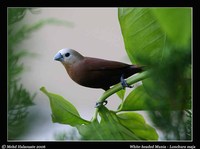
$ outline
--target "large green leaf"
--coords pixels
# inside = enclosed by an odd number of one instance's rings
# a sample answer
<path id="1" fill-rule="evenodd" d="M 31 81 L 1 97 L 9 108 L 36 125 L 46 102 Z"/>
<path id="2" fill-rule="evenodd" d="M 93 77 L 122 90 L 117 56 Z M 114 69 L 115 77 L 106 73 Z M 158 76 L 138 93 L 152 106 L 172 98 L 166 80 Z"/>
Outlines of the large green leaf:
<path id="1" fill-rule="evenodd" d="M 103 131 L 107 133 L 106 138 L 108 140 L 144 140 L 142 139 L 136 135 L 131 131 L 119 122 L 117 115 L 114 112 L 110 111 L 105 107 L 101 107 L 99 112 L 101 117 L 101 123 L 100 121 L 101 127 L 105 129 Z"/>
<path id="2" fill-rule="evenodd" d="M 151 9 L 153 13 L 156 17 L 163 31 L 166 32 L 167 35 L 170 40 L 174 45 L 182 48 L 183 47 L 188 47 L 189 44 L 190 46 L 191 30 L 191 8 L 165 8 L 160 9 L 156 8 L 157 9 Z"/>
<path id="3" fill-rule="evenodd" d="M 84 139 L 101 140 L 157 140 L 158 136 L 154 128 L 147 124 L 146 123 L 142 115 L 136 113 L 130 112 L 117 114 L 107 109 L 106 107 L 102 106 L 99 110 L 101 121 L 100 119 L 100 124 L 98 121 L 94 121 L 88 125 L 84 125 L 78 126 L 79 133 L 83 136 Z"/>
<path id="4" fill-rule="evenodd" d="M 155 124 L 166 132 L 166 136 L 170 136 L 170 138 L 184 139 L 184 129 L 177 121 L 183 124 L 185 119 L 183 115 L 179 114 L 184 109 L 191 109 L 191 77 L 186 73 L 191 74 L 191 9 L 185 8 L 144 8 L 119 8 L 119 12 L 118 15 L 122 33 L 124 39 L 125 47 L 129 57 L 133 63 L 138 63 L 141 65 L 146 65 L 150 73 L 149 78 L 142 81 L 144 89 L 140 88 L 133 91 L 131 93 L 123 102 L 119 109 L 128 110 L 137 110 L 150 107 L 152 119 Z M 172 114 L 171 110 L 179 110 Z"/>
<path id="5" fill-rule="evenodd" d="M 148 95 L 153 99 L 157 99 L 157 102 L 163 103 L 167 105 L 171 105 L 171 109 L 184 109 L 186 101 L 190 100 L 189 85 L 190 81 L 186 81 L 189 79 L 184 77 L 185 72 L 191 63 L 191 50 L 189 46 L 191 37 L 191 9 L 186 8 L 182 9 L 178 8 L 173 8 L 169 9 L 163 8 L 119 8 L 119 19 L 122 32 L 125 44 L 126 50 L 132 62 L 136 60 L 137 63 L 144 63 L 147 67 L 152 68 L 152 74 L 150 78 L 142 82 Z M 142 99 L 144 99 L 142 93 L 141 93 L 137 95 L 133 93 L 128 97 L 134 96 L 138 97 L 140 94 Z M 136 101 L 141 102 L 138 108 L 139 109 L 143 101 Z M 153 68 L 151 64 L 156 64 Z M 185 92 L 181 92 L 181 90 L 185 90 Z"/>
<path id="6" fill-rule="evenodd" d="M 158 135 L 155 129 L 146 123 L 142 115 L 139 114 L 134 112 L 124 112 L 126 113 L 121 113 L 117 115 L 118 118 L 120 123 L 130 130 L 131 131 L 138 137 L 145 140 L 156 140 L 158 139 Z"/>
<path id="7" fill-rule="evenodd" d="M 180 48 L 189 47 L 191 38 L 191 8 L 153 8 L 155 9 L 149 8 L 119 8 L 118 15 L 122 33 L 125 45 L 126 50 L 130 59 L 133 63 L 148 64 L 152 64 L 159 63 L 168 51 L 167 52 L 168 41 L 172 45 Z"/>
<path id="8" fill-rule="evenodd" d="M 77 128 L 79 132 L 82 137 L 82 139 L 87 140 L 106 140 L 104 139 L 108 137 L 111 135 L 107 134 L 107 131 L 102 130 L 104 129 L 99 123 L 97 120 L 94 121 L 88 124 L 82 125 L 77 126 Z"/>
<path id="9" fill-rule="evenodd" d="M 155 90 L 157 91 L 156 89 L 152 89 L 149 96 L 149 94 L 148 94 L 143 85 L 141 85 L 135 89 L 127 96 L 119 110 L 122 111 L 129 111 L 148 110 L 166 110 L 170 109 L 173 110 L 177 110 L 190 109 L 191 107 L 192 106 L 188 103 L 181 102 L 173 100 L 167 100 L 163 98 L 165 97 L 159 97 L 160 92 L 156 94 Z M 146 84 L 152 86 L 154 86 L 146 83 L 150 83 L 151 79 L 147 79 L 146 81 L 145 79 L 145 86 Z M 155 95 L 150 96 L 153 93 L 155 93 Z M 158 97 L 156 98 L 151 98 L 153 97 Z"/>
<path id="10" fill-rule="evenodd" d="M 86 124 L 77 126 L 78 129 L 80 134 L 82 135 L 83 139 L 90 140 L 156 140 L 158 139 L 158 135 L 153 127 L 152 127 L 146 123 L 142 115 L 132 112 L 121 113 L 117 114 L 107 109 L 106 107 L 102 106 L 99 110 L 101 120 L 99 122 L 96 120 L 90 123 L 91 124 Z"/>
<path id="11" fill-rule="evenodd" d="M 148 95 L 144 89 L 143 85 L 140 86 L 135 89 L 128 95 L 124 101 L 120 110 L 123 111 L 129 111 L 146 110 L 150 110 L 157 109 L 157 111 L 159 107 L 158 105 L 158 101 L 154 99 L 153 99 Z M 151 102 L 151 106 L 147 103 Z"/>
<path id="12" fill-rule="evenodd" d="M 51 93 L 46 90 L 45 87 L 41 87 L 40 90 L 49 97 L 52 113 L 52 120 L 53 122 L 57 122 L 63 124 L 68 124 L 72 126 L 75 126 L 83 124 L 88 124 L 89 122 L 89 121 L 82 119 L 79 114 L 75 107 L 68 101 L 66 100 L 62 97 L 56 94 Z"/>
<path id="13" fill-rule="evenodd" d="M 77 126 L 79 132 L 85 141 L 86 140 L 140 140 L 138 137 L 126 128 L 117 122 L 116 121 L 104 122 L 99 123 L 98 121 L 94 121 L 90 123 L 91 124 Z M 110 125 L 111 124 L 113 125 Z"/>
<path id="14" fill-rule="evenodd" d="M 164 48 L 166 39 L 166 35 L 162 30 L 160 25 L 157 21 L 157 19 L 149 8 L 119 8 L 118 15 L 122 33 L 125 45 L 126 50 L 130 59 L 132 63 L 147 64 L 158 63 L 162 58 Z"/>

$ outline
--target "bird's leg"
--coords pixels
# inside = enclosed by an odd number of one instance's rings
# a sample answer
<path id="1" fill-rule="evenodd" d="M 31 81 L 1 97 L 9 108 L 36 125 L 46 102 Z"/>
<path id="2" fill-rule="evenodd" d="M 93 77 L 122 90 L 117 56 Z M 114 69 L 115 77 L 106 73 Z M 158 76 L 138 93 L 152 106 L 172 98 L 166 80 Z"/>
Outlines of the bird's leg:
<path id="1" fill-rule="evenodd" d="M 101 102 L 97 102 L 95 106 L 95 108 L 97 108 L 103 105 L 105 105 L 109 102 L 105 100 L 106 101 Z"/>
<path id="2" fill-rule="evenodd" d="M 129 88 L 133 88 L 135 86 L 128 85 L 125 79 L 124 78 L 124 74 L 122 74 L 122 76 L 120 78 L 120 82 L 124 90 L 127 86 Z"/>

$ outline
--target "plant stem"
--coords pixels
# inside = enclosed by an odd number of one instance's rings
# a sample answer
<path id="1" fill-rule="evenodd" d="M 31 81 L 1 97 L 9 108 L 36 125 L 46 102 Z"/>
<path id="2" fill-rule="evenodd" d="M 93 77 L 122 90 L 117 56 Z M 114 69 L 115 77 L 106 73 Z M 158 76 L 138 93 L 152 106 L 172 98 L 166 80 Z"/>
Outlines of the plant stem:
<path id="1" fill-rule="evenodd" d="M 124 88 L 122 87 L 121 83 L 119 83 L 117 84 L 108 90 L 104 92 L 102 96 L 99 98 L 98 102 L 102 103 L 109 97 L 120 90 Z M 126 81 L 128 85 L 131 85 L 148 77 L 149 76 L 149 72 L 147 71 L 145 71 L 137 75 L 135 75 L 127 79 Z M 92 121 L 93 121 L 97 120 L 98 112 L 99 108 L 97 107 L 94 114 Z M 103 106 L 102 104 L 101 106 Z"/>

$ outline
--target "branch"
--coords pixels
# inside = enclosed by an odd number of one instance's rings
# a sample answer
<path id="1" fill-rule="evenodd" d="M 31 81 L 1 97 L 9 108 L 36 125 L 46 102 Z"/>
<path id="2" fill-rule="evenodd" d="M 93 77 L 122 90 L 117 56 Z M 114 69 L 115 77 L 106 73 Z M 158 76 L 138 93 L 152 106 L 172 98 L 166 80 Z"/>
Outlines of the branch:
<path id="1" fill-rule="evenodd" d="M 121 83 L 119 83 L 117 84 L 108 90 L 104 92 L 104 93 L 100 98 L 98 101 L 98 102 L 102 103 L 109 97 L 115 93 L 121 90 L 122 89 L 124 88 L 122 87 Z M 127 79 L 126 81 L 128 85 L 131 85 L 148 77 L 149 76 L 149 72 L 147 71 L 145 71 L 137 75 L 135 75 Z M 97 116 L 99 108 L 96 108 L 96 110 L 94 116 L 92 120 L 93 121 L 97 120 Z"/>

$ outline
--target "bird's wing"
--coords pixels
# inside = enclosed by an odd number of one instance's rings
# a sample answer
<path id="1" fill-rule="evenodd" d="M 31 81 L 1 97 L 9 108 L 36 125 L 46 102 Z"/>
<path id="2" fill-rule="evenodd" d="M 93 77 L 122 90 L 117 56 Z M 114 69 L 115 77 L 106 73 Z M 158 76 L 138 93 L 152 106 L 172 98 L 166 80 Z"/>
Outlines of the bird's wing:
<path id="1" fill-rule="evenodd" d="M 112 70 L 120 69 L 129 67 L 130 65 L 120 62 L 107 60 L 95 58 L 87 57 L 85 57 L 84 61 L 84 65 L 86 65 L 88 69 L 88 70 L 93 71 Z"/>

